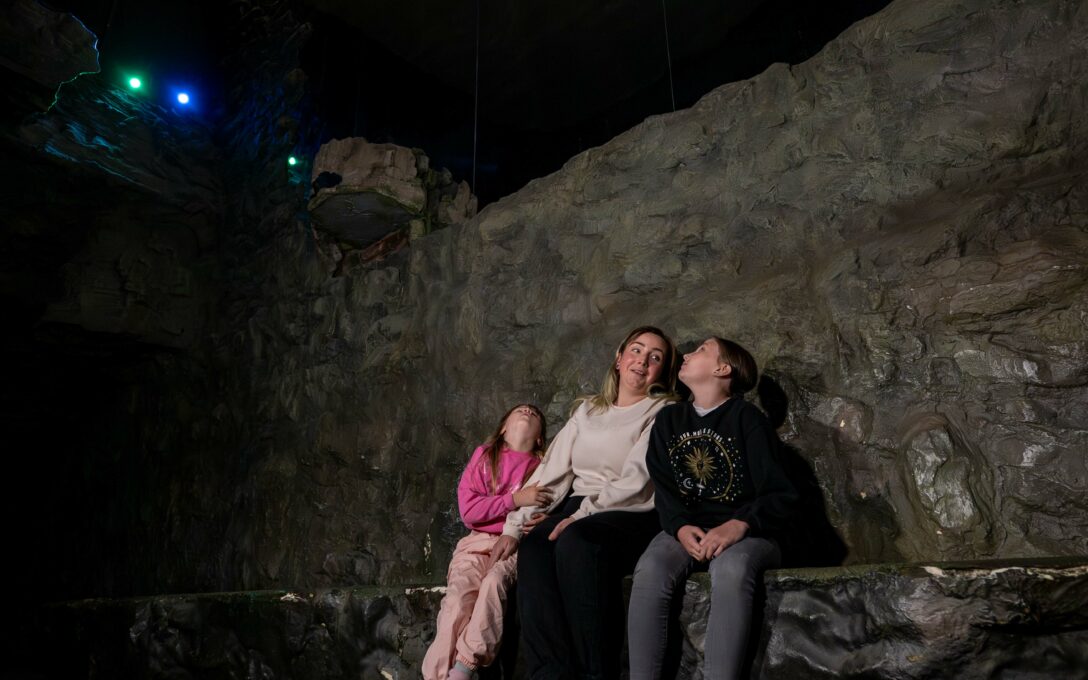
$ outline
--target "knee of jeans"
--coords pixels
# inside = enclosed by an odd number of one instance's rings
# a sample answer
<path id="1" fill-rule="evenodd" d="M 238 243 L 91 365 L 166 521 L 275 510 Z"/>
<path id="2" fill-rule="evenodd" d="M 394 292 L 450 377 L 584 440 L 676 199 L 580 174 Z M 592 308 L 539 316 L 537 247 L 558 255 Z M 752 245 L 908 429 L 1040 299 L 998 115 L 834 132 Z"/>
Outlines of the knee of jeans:
<path id="1" fill-rule="evenodd" d="M 747 581 L 754 581 L 757 576 L 752 556 L 739 552 L 730 555 L 728 549 L 712 561 L 709 568 L 712 588 L 725 587 L 738 587 Z"/>
<path id="2" fill-rule="evenodd" d="M 676 578 L 667 570 L 660 560 L 655 559 L 648 553 L 644 553 L 637 563 L 633 573 L 633 588 L 655 588 L 670 585 Z"/>

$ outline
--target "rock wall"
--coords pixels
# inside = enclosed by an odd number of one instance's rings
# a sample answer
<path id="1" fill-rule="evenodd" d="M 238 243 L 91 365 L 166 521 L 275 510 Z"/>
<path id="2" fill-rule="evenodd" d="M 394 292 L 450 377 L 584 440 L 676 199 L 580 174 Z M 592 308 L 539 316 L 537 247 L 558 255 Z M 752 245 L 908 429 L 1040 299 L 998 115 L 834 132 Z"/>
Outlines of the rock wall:
<path id="1" fill-rule="evenodd" d="M 108 98 L 80 80 L 84 108 L 53 111 L 3 139 L 33 166 L 9 206 L 7 262 L 37 257 L 3 288 L 26 332 L 6 342 L 8 365 L 21 378 L 3 393 L 18 434 L 21 450 L 57 453 L 19 463 L 53 488 L 26 537 L 47 544 L 49 592 L 92 595 L 440 580 L 459 527 L 453 486 L 468 455 L 508 405 L 527 398 L 542 405 L 555 433 L 576 395 L 593 390 L 625 330 L 642 322 L 660 325 L 685 344 L 719 333 L 750 347 L 789 403 L 782 435 L 813 468 L 852 562 L 1082 554 L 1088 551 L 1088 333 L 1085 103 L 1088 98 L 1088 11 L 1077 1 L 902 0 L 846 31 L 813 60 L 716 89 L 691 109 L 647 121 L 459 225 L 423 236 L 384 259 L 338 263 L 315 240 L 305 209 L 309 176 L 286 168 L 286 154 L 315 151 L 296 52 L 308 34 L 286 1 L 232 2 L 240 47 L 229 117 L 209 133 L 177 145 L 148 118 L 107 124 L 60 157 L 48 151 L 49 140 L 71 139 L 88 115 L 110 117 Z M 126 130 L 125 149 L 152 135 L 151 156 L 114 154 L 134 167 L 97 162 Z M 31 200 L 38 181 L 50 186 L 48 201 Z M 28 129 L 52 131 L 38 142 L 19 135 Z"/>
<path id="2" fill-rule="evenodd" d="M 828 510 L 855 562 L 1081 554 L 1085 552 L 1088 416 L 1085 189 L 1086 13 L 1082 3 L 943 2 L 899 2 L 847 31 L 811 61 L 717 89 L 689 110 L 653 118 L 483 211 L 473 222 L 414 242 L 408 252 L 329 281 L 320 298 L 322 336 L 343 349 L 321 392 L 301 368 L 275 374 L 284 407 L 311 423 L 313 445 L 303 457 L 277 452 L 276 460 L 314 477 L 291 497 L 327 483 L 328 520 L 295 533 L 332 581 L 439 577 L 457 531 L 452 489 L 465 456 L 506 404 L 529 398 L 544 405 L 554 432 L 576 394 L 593 389 L 614 345 L 629 326 L 655 322 L 686 343 L 717 332 L 747 344 L 789 399 L 789 417 L 781 433 L 812 465 L 827 497 Z M 267 498 L 266 511 L 289 522 L 285 503 Z"/>

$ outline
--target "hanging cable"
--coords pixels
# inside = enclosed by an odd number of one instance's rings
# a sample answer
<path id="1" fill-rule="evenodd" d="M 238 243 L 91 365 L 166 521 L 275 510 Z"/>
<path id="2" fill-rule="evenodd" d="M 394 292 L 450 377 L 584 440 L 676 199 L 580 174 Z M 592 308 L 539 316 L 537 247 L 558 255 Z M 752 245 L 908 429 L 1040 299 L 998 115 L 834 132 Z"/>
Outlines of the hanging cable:
<path id="1" fill-rule="evenodd" d="M 475 7 L 476 12 L 475 21 L 476 40 L 475 45 L 475 74 L 474 97 L 473 143 L 472 170 L 472 182 L 471 191 L 477 192 L 476 180 L 478 127 L 479 62 L 480 50 L 480 5 L 479 0 L 476 0 Z"/>
<path id="2" fill-rule="evenodd" d="M 667 18 L 666 0 L 662 0 L 663 19 L 666 51 L 669 83 L 670 94 L 672 109 L 675 113 L 676 107 L 671 59 L 671 54 L 668 29 Z"/>

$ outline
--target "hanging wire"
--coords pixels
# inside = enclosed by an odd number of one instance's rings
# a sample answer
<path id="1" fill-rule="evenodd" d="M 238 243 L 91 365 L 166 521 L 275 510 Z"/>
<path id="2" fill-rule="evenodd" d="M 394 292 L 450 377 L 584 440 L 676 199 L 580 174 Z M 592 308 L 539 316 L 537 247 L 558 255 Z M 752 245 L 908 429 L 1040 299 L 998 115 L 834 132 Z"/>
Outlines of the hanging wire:
<path id="1" fill-rule="evenodd" d="M 675 95 L 674 91 L 672 67 L 667 18 L 666 0 L 662 0 L 662 5 L 665 41 L 667 61 L 669 81 L 669 85 L 672 110 L 676 111 Z"/>
<path id="2" fill-rule="evenodd" d="M 478 132 L 479 67 L 480 45 L 480 5 L 479 0 L 476 0 L 475 7 L 476 11 L 475 20 L 476 41 L 475 50 L 475 74 L 474 97 L 473 143 L 472 176 L 472 184 L 471 188 L 473 192 L 477 192 L 476 179 Z"/>

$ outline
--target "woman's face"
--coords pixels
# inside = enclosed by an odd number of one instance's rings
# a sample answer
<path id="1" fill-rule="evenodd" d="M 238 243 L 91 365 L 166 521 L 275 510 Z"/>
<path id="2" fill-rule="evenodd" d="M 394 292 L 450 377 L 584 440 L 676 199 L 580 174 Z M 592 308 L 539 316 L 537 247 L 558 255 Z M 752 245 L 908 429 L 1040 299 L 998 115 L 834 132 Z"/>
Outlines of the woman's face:
<path id="1" fill-rule="evenodd" d="M 645 395 L 660 376 L 668 347 L 664 339 L 655 334 L 647 332 L 635 337 L 625 346 L 616 362 L 620 390 L 632 394 Z"/>
<path id="2" fill-rule="evenodd" d="M 542 429 L 542 416 L 535 408 L 529 405 L 524 404 L 516 407 L 507 417 L 503 424 L 502 434 L 505 439 L 525 438 L 539 443 Z"/>

